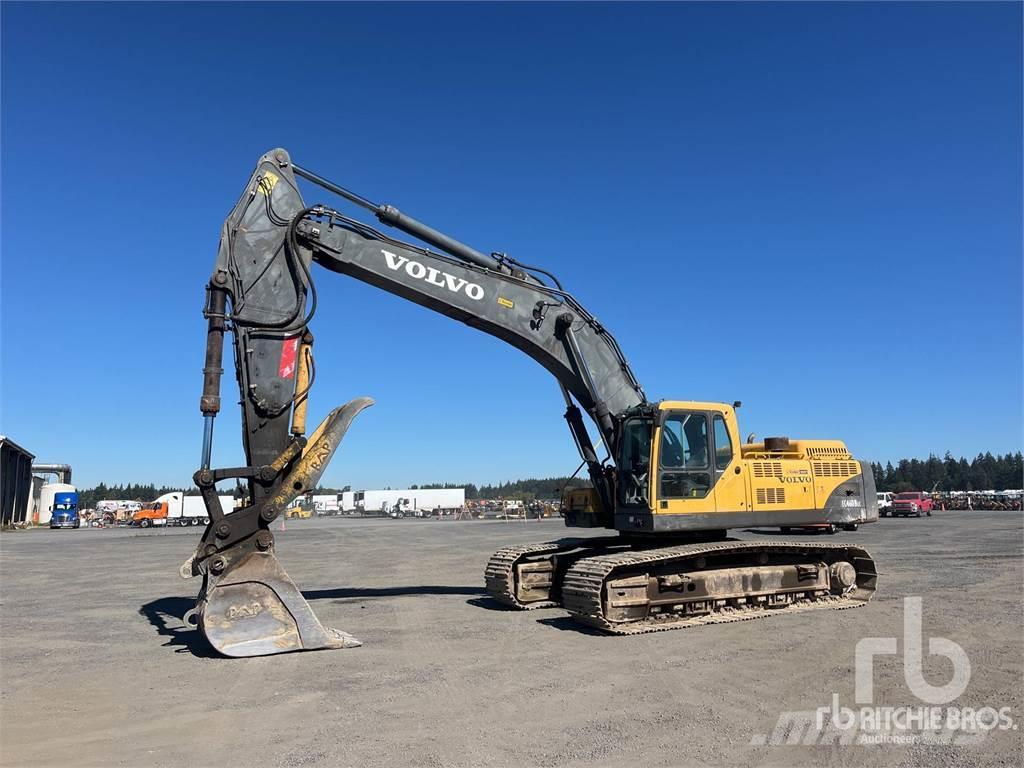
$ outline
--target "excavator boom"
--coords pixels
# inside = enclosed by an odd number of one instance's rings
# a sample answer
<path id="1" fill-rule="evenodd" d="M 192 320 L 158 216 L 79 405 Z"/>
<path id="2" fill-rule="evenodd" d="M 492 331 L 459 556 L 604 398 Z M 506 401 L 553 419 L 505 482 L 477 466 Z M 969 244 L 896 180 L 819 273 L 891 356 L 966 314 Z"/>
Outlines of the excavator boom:
<path id="1" fill-rule="evenodd" d="M 307 604 L 277 561 L 270 525 L 295 497 L 314 488 L 354 417 L 373 401 L 362 397 L 334 410 L 308 440 L 304 434 L 309 392 L 315 372 L 310 325 L 318 301 L 310 267 L 315 262 L 330 270 L 358 278 L 496 336 L 530 355 L 557 378 L 567 402 L 566 418 L 596 486 L 610 505 L 612 489 L 573 398 L 590 414 L 607 445 L 617 439 L 614 414 L 644 402 L 644 394 L 612 335 L 567 292 L 502 254 L 488 256 L 404 214 L 392 206 L 375 204 L 293 163 L 284 149 L 265 153 L 223 225 L 215 267 L 208 284 L 205 314 L 208 326 L 204 387 L 200 402 L 204 425 L 201 465 L 194 478 L 206 500 L 211 522 L 181 574 L 204 577 L 196 609 L 189 613 L 217 650 L 228 655 L 252 655 L 322 647 L 349 647 L 357 641 L 321 627 Z M 234 359 L 241 406 L 245 467 L 210 469 L 214 419 L 219 411 L 224 333 L 234 336 Z M 399 241 L 324 205 L 306 207 L 295 177 L 300 176 L 375 214 L 379 220 L 441 250 Z M 239 510 L 221 510 L 214 486 L 225 479 L 248 482 L 248 504 Z"/>

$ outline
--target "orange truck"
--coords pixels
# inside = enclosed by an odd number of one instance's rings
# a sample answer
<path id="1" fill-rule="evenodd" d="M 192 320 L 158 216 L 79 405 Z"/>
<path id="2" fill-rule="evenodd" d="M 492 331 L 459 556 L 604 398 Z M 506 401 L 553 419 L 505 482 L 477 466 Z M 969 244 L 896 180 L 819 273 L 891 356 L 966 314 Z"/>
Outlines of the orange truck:
<path id="1" fill-rule="evenodd" d="M 157 497 L 154 501 L 142 505 L 142 508 L 132 515 L 131 526 L 145 528 L 163 526 L 195 526 L 208 524 L 209 520 L 202 496 L 187 496 L 178 491 Z M 221 507 L 226 512 L 233 510 L 233 496 L 220 496 Z"/>

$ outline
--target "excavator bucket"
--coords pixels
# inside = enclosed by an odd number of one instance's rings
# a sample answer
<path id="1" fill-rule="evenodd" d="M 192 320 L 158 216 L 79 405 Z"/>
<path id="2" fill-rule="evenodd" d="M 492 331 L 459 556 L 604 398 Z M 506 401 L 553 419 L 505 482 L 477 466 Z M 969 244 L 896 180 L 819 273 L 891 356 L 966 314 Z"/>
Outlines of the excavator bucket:
<path id="1" fill-rule="evenodd" d="M 204 590 L 196 607 L 185 620 L 197 624 L 213 648 L 227 657 L 244 657 L 268 655 L 293 651 L 358 647 L 362 643 L 347 633 L 323 626 L 298 588 L 282 567 L 274 552 L 272 534 L 262 529 L 254 537 L 220 553 L 220 572 L 208 571 Z M 280 514 L 293 498 L 315 487 L 355 416 L 374 401 L 369 398 L 358 398 L 331 412 L 310 438 L 301 455 L 280 485 L 281 491 L 267 502 L 267 507 Z M 191 565 L 187 562 L 182 569 L 183 576 Z"/>
<path id="2" fill-rule="evenodd" d="M 292 651 L 357 647 L 362 643 L 349 634 L 322 625 L 301 593 L 282 567 L 273 552 L 251 552 L 213 587 L 199 616 L 199 626 L 214 649 L 228 657 L 244 657 L 268 655 Z"/>

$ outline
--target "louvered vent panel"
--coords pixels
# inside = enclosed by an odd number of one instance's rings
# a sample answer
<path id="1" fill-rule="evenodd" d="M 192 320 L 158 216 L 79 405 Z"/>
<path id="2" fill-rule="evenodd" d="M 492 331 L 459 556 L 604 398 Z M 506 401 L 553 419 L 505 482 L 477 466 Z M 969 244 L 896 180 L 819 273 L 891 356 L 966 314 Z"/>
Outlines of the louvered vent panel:
<path id="1" fill-rule="evenodd" d="M 755 478 L 772 478 L 770 477 L 782 478 L 782 467 L 780 463 L 776 462 L 753 462 L 753 472 Z"/>
<path id="2" fill-rule="evenodd" d="M 856 475 L 858 472 L 857 462 L 832 462 L 814 461 L 813 466 L 814 474 L 819 477 L 850 477 Z"/>
<path id="3" fill-rule="evenodd" d="M 758 504 L 778 504 L 785 503 L 785 489 L 781 488 L 758 488 L 756 491 L 756 500 Z"/>
<path id="4" fill-rule="evenodd" d="M 816 457 L 831 458 L 845 458 L 850 455 L 847 449 L 836 447 L 809 447 L 807 450 L 807 455 L 812 458 Z"/>

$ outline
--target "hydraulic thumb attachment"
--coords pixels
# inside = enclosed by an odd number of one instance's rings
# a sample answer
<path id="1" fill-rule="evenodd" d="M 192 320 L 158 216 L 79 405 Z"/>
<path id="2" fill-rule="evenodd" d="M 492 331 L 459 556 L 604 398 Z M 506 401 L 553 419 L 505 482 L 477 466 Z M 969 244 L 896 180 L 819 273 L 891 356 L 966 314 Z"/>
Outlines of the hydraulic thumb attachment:
<path id="1" fill-rule="evenodd" d="M 295 497 L 314 489 L 356 415 L 374 402 L 369 398 L 358 398 L 332 411 L 308 440 L 297 435 L 274 461 L 265 466 L 215 470 L 201 469 L 194 475 L 210 515 L 210 522 L 193 556 L 180 567 L 182 577 L 204 576 L 196 607 L 185 616 L 186 622 L 198 626 L 214 649 L 226 656 L 238 657 L 259 656 L 292 651 L 356 647 L 362 643 L 347 633 L 323 626 L 276 558 L 274 538 L 268 527 Z M 221 509 L 214 483 L 231 478 L 247 478 L 269 489 L 259 502 L 231 513 Z"/>

